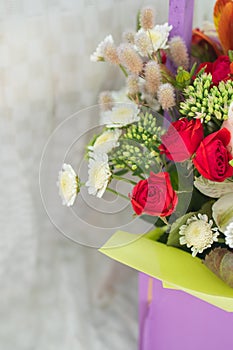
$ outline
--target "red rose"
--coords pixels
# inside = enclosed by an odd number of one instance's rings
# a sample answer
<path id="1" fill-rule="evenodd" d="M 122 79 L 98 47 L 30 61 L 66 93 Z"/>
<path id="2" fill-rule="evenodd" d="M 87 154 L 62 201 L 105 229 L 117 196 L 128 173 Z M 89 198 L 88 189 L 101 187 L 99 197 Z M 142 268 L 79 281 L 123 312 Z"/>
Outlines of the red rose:
<path id="1" fill-rule="evenodd" d="M 193 158 L 193 162 L 195 166 L 201 175 L 206 178 L 213 181 L 222 182 L 227 178 L 233 176 L 233 167 L 229 165 L 229 161 L 233 158 L 229 151 L 228 152 L 227 146 L 230 142 L 231 136 L 230 132 L 225 128 L 220 130 L 207 136 L 201 143 L 198 149 L 197 149 L 195 157 Z"/>
<path id="2" fill-rule="evenodd" d="M 212 62 L 205 62 L 201 64 L 200 65 L 196 74 L 203 68 L 206 66 L 205 71 L 207 73 L 211 73 L 212 77 L 213 85 L 218 85 L 220 81 L 226 81 L 230 79 L 232 79 L 231 76 L 231 69 L 230 64 L 231 64 L 230 60 L 228 56 L 219 56 L 216 61 Z"/>
<path id="3" fill-rule="evenodd" d="M 167 132 L 161 137 L 162 143 L 159 148 L 162 154 L 166 154 L 169 159 L 177 162 L 181 162 L 190 158 L 194 154 L 204 137 L 203 125 L 199 119 L 193 119 L 190 121 L 187 120 L 187 118 L 182 118 L 177 121 L 172 123 L 169 128 Z"/>
<path id="4" fill-rule="evenodd" d="M 137 185 L 133 189 L 131 199 L 132 206 L 137 215 L 141 215 L 143 213 L 154 216 L 160 216 L 162 217 L 171 215 L 177 205 L 178 199 L 176 192 L 173 189 L 171 183 L 169 174 L 167 172 L 163 172 L 156 174 L 151 171 L 149 179 L 139 181 Z"/>

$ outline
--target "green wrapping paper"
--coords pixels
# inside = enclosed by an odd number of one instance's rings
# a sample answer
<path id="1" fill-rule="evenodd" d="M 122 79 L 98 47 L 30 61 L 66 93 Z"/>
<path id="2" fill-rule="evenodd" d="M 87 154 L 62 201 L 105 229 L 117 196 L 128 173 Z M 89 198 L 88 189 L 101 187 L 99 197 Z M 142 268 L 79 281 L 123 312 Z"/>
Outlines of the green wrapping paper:
<path id="1" fill-rule="evenodd" d="M 106 243 L 100 250 L 100 252 L 111 258 L 137 270 L 162 281 L 165 288 L 170 288 L 184 291 L 226 311 L 233 312 L 233 289 L 227 285 L 206 267 L 198 257 L 194 258 L 188 253 L 176 248 L 155 241 L 156 237 L 156 229 L 147 234 L 138 236 L 122 231 L 117 231 Z"/>

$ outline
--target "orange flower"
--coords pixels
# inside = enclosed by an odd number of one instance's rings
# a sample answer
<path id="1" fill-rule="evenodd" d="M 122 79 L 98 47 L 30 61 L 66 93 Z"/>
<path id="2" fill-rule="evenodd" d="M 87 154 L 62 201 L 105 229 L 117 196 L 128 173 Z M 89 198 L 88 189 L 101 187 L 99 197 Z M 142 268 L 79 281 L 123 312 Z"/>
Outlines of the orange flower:
<path id="1" fill-rule="evenodd" d="M 221 43 L 225 53 L 228 54 L 228 51 L 233 49 L 233 1 L 231 0 L 217 0 L 215 4 L 214 11 L 214 21 L 219 37 Z"/>

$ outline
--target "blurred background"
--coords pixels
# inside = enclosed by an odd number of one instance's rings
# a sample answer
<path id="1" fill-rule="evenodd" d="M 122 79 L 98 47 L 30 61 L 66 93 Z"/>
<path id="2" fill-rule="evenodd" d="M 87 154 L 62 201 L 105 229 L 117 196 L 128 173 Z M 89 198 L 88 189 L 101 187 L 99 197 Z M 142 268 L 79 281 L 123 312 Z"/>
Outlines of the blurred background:
<path id="1" fill-rule="evenodd" d="M 108 89 L 118 89 L 123 83 L 117 69 L 105 64 L 90 62 L 89 57 L 101 40 L 110 32 L 119 43 L 123 30 L 135 28 L 136 11 L 145 5 L 153 5 L 156 10 L 157 23 L 162 23 L 168 19 L 168 0 L 116 0 L 0 0 L 0 136 L 1 144 L 0 161 L 1 167 L 0 180 L 0 348 L 6 350 L 62 350 L 68 349 L 101 350 L 137 349 L 137 273 L 121 266 L 110 268 L 111 262 L 95 250 L 74 243 L 61 235 L 51 223 L 42 205 L 38 179 L 39 165 L 43 148 L 50 134 L 66 118 L 83 108 L 96 104 L 99 92 Z M 212 20 L 212 11 L 215 0 L 195 0 L 194 26 L 201 26 L 204 20 Z M 64 140 L 59 140 L 56 146 L 56 154 L 64 155 Z M 54 177 L 53 173 L 48 172 L 48 178 Z M 109 274 L 116 274 L 113 279 L 109 278 Z"/>

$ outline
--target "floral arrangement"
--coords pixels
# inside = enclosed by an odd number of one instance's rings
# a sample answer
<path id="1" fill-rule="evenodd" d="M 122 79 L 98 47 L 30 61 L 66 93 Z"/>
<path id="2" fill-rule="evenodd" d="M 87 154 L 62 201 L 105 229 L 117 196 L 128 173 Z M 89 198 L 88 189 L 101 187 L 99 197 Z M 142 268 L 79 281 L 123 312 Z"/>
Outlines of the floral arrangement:
<path id="1" fill-rule="evenodd" d="M 194 29 L 193 34 L 191 55 L 182 38 L 178 36 L 170 37 L 172 26 L 167 23 L 160 25 L 156 24 L 154 10 L 150 7 L 143 8 L 138 15 L 137 30 L 123 33 L 123 43 L 116 45 L 111 34 L 106 37 L 91 56 L 93 62 L 106 62 L 119 67 L 125 77 L 126 85 L 120 92 L 103 91 L 99 96 L 100 112 L 100 124 L 104 126 L 101 133 L 93 137 L 87 148 L 86 157 L 89 163 L 88 180 L 83 184 L 70 165 L 64 164 L 59 175 L 58 184 L 63 203 L 68 206 L 73 205 L 81 186 L 87 186 L 89 194 L 101 198 L 107 190 L 131 202 L 133 214 L 151 222 L 156 226 L 156 242 L 173 247 L 177 250 L 183 250 L 202 262 L 227 284 L 233 287 L 233 92 L 233 2 L 229 0 L 217 0 L 214 9 L 214 26 L 207 26 L 204 30 Z M 125 181 L 132 185 L 131 193 L 118 193 L 111 185 L 113 179 Z M 179 168 L 185 173 L 185 182 L 179 179 Z"/>

